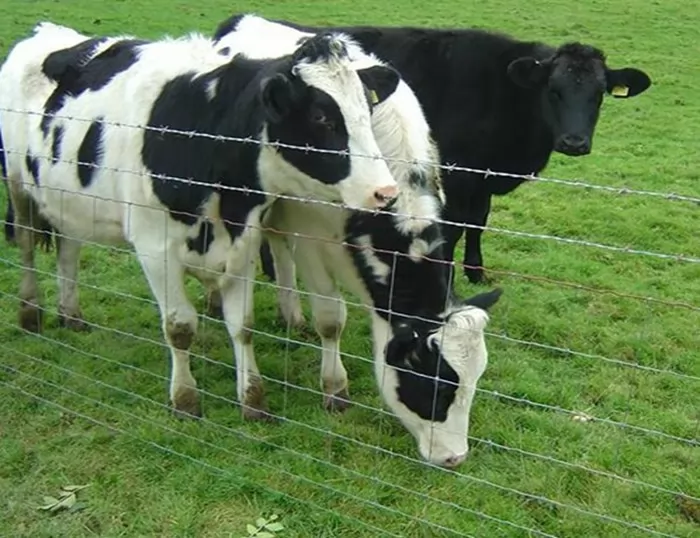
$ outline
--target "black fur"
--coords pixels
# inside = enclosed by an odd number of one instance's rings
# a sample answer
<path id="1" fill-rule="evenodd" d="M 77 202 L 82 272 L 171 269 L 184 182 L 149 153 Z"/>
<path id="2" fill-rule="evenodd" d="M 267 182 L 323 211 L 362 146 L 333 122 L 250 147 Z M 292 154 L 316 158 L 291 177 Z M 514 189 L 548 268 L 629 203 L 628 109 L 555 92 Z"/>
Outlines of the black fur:
<path id="1" fill-rule="evenodd" d="M 292 72 L 292 67 L 301 60 L 324 61 L 328 54 L 343 55 L 343 50 L 332 47 L 327 36 L 321 35 L 307 41 L 291 56 L 273 60 L 254 60 L 238 57 L 216 70 L 195 80 L 188 75 L 179 76 L 167 84 L 154 104 L 148 125 L 157 129 L 163 127 L 183 131 L 197 131 L 227 137 L 259 139 L 263 125 L 267 126 L 268 135 L 271 140 L 303 147 L 308 144 L 329 149 L 348 150 L 348 136 L 343 117 L 335 101 L 319 89 L 308 86 Z M 260 155 L 260 145 L 147 130 L 144 136 L 143 161 L 152 172 L 154 192 L 175 218 L 187 224 L 194 224 L 201 208 L 213 191 L 221 195 L 219 211 L 232 237 L 239 235 L 249 211 L 265 201 L 263 195 L 242 190 L 261 190 L 256 164 Z M 349 157 L 345 155 L 316 153 L 280 147 L 281 155 L 295 167 L 322 182 L 332 184 L 342 180 L 350 171 Z M 392 83 L 391 76 L 382 78 L 373 73 L 366 73 L 378 86 L 378 93 L 389 94 L 382 88 Z M 158 176 L 190 178 L 203 185 L 189 185 Z M 215 82 L 216 92 L 213 98 L 208 95 L 207 88 Z M 222 189 L 212 186 L 217 183 L 237 189 Z"/>
<path id="2" fill-rule="evenodd" d="M 80 183 L 83 188 L 88 187 L 91 183 L 101 163 L 101 156 L 102 152 L 101 147 L 104 127 L 103 118 L 98 118 L 97 121 L 93 121 L 89 127 L 78 150 L 78 158 L 77 171 Z"/>
<path id="3" fill-rule="evenodd" d="M 44 137 L 48 136 L 49 126 L 52 122 L 52 116 L 61 108 L 68 97 L 76 97 L 88 90 L 96 91 L 105 86 L 117 75 L 128 69 L 136 62 L 138 47 L 148 42 L 141 40 L 124 40 L 116 42 L 98 55 L 90 59 L 99 45 L 104 42 L 106 38 L 92 38 L 73 47 L 57 51 L 47 56 L 43 64 L 43 72 L 59 84 L 47 101 L 44 108 L 45 115 L 42 119 L 41 126 Z"/>
<path id="4" fill-rule="evenodd" d="M 28 171 L 31 175 L 34 182 L 37 186 L 39 183 L 39 159 L 34 156 L 28 151 L 25 157 L 25 164 Z"/>
<path id="5" fill-rule="evenodd" d="M 61 156 L 61 146 L 63 138 L 64 132 L 64 127 L 60 125 L 56 125 L 53 129 L 52 152 L 52 162 L 55 164 L 60 160 Z"/>
<path id="6" fill-rule="evenodd" d="M 540 42 L 525 42 L 500 33 L 477 29 L 429 29 L 406 27 L 332 27 L 351 35 L 367 51 L 390 63 L 413 89 L 422 105 L 439 147 L 444 164 L 525 175 L 539 174 L 546 166 L 554 150 L 573 156 L 583 155 L 591 151 L 593 135 L 603 94 L 620 85 L 628 86 L 627 98 L 637 95 L 650 87 L 651 81 L 645 73 L 634 68 L 610 69 L 602 51 L 589 45 L 571 42 L 556 48 Z M 475 226 L 486 226 L 493 195 L 506 195 L 527 180 L 459 171 L 443 171 L 447 202 L 443 219 Z M 466 276 L 474 283 L 484 279 L 481 239 L 482 230 L 460 226 L 445 226 L 446 256 L 452 260 L 455 247 L 462 234 L 466 235 L 464 264 Z M 215 34 L 218 38 L 235 29 L 242 16 L 238 14 L 221 23 Z M 311 27 L 285 21 L 275 21 L 306 32 L 326 31 L 330 28 Z M 264 267 L 271 268 L 269 252 L 263 251 Z"/>

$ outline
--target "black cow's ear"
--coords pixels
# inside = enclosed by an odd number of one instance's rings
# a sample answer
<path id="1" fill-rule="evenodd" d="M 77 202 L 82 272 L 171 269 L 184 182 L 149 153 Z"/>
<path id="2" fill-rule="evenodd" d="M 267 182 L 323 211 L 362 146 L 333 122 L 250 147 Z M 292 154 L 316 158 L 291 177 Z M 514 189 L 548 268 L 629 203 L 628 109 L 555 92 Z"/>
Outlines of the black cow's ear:
<path id="1" fill-rule="evenodd" d="M 635 68 L 623 68 L 614 70 L 608 69 L 606 73 L 607 92 L 617 98 L 626 98 L 633 97 L 647 90 L 651 85 L 651 80 L 649 76 L 642 71 Z"/>
<path id="2" fill-rule="evenodd" d="M 508 76 L 518 85 L 523 88 L 531 89 L 543 84 L 547 78 L 549 71 L 548 64 L 528 56 L 519 58 L 510 63 L 507 69 Z"/>
<path id="3" fill-rule="evenodd" d="M 464 306 L 474 306 L 482 309 L 488 311 L 492 306 L 498 302 L 503 292 L 502 288 L 494 288 L 493 290 L 484 293 L 478 294 L 466 299 L 461 300 L 460 304 Z"/>
<path id="4" fill-rule="evenodd" d="M 393 336 L 387 345 L 386 352 L 386 363 L 392 366 L 406 368 L 410 361 L 408 360 L 417 347 L 418 343 L 418 335 L 410 325 L 406 323 L 400 323 L 393 327 Z"/>
<path id="5" fill-rule="evenodd" d="M 268 120 L 273 123 L 279 123 L 290 111 L 292 107 L 293 97 L 292 93 L 293 89 L 290 80 L 283 74 L 279 73 L 264 80 L 261 84 L 261 100 Z"/>
<path id="6" fill-rule="evenodd" d="M 370 90 L 372 106 L 381 103 L 394 93 L 400 80 L 400 75 L 396 70 L 388 66 L 375 65 L 371 67 L 359 70 L 357 72 L 363 83 Z"/>

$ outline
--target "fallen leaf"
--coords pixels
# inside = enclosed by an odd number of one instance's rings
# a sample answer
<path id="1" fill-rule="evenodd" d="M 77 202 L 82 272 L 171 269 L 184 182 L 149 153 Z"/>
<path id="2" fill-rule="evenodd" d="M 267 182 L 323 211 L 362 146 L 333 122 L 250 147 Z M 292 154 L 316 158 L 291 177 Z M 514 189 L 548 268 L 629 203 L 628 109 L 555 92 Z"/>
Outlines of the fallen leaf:
<path id="1" fill-rule="evenodd" d="M 90 484 L 86 484 L 84 485 L 72 485 L 64 486 L 60 489 L 67 491 L 68 492 L 76 492 L 80 490 L 84 489 L 90 486 Z"/>
<path id="2" fill-rule="evenodd" d="M 60 502 L 59 499 L 49 496 L 44 496 L 43 499 L 44 505 L 39 508 L 42 510 L 48 510 Z"/>
<path id="3" fill-rule="evenodd" d="M 74 493 L 70 493 L 70 494 L 62 499 L 49 510 L 55 512 L 61 509 L 69 509 L 75 505 L 77 499 Z"/>

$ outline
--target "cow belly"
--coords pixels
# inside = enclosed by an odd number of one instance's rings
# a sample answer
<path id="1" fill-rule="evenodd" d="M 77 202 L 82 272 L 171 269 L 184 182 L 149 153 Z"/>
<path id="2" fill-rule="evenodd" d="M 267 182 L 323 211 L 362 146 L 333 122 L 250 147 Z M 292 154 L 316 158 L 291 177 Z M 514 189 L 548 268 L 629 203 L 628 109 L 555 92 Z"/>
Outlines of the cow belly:
<path id="1" fill-rule="evenodd" d="M 124 242 L 123 226 L 124 203 L 98 194 L 87 192 L 68 192 L 57 189 L 40 189 L 32 194 L 38 203 L 41 212 L 48 221 L 64 235 L 80 240 L 110 244 L 116 244 Z"/>

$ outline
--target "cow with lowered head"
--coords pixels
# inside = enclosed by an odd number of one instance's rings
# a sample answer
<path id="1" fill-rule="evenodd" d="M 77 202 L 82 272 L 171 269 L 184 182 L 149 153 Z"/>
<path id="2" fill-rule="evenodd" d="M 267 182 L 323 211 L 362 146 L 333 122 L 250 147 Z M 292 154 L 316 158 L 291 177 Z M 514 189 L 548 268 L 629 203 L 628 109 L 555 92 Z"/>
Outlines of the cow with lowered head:
<path id="1" fill-rule="evenodd" d="M 545 168 L 553 151 L 576 158 L 592 151 L 594 134 L 604 96 L 623 100 L 638 96 L 650 87 L 651 81 L 646 73 L 634 67 L 616 68 L 608 64 L 604 51 L 589 44 L 575 42 L 554 46 L 536 41 L 524 41 L 496 32 L 479 29 L 434 29 L 410 27 L 334 26 L 334 30 L 348 33 L 366 50 L 396 68 L 419 98 L 440 150 L 442 162 L 446 165 L 523 175 L 538 174 Z M 460 237 L 465 233 L 464 273 L 472 283 L 481 282 L 485 278 L 481 238 L 491 207 L 492 196 L 509 194 L 527 179 L 456 170 L 445 170 L 443 175 L 447 202 L 443 219 L 456 225 L 445 225 L 446 254 L 451 260 Z M 214 36 L 220 37 L 236 29 L 245 15 L 236 14 L 219 25 Z M 274 279 L 274 269 L 269 253 L 263 249 L 263 264 L 267 275 Z M 318 33 L 322 28 L 285 21 L 277 21 L 293 28 Z"/>
<path id="2" fill-rule="evenodd" d="M 349 403 L 348 376 L 340 354 L 340 342 L 346 321 L 346 307 L 338 286 L 354 293 L 371 314 L 375 378 L 383 401 L 415 438 L 421 456 L 432 463 L 448 467 L 459 465 L 467 456 L 470 413 L 476 387 L 488 364 L 484 331 L 489 319 L 487 312 L 500 298 L 500 289 L 461 300 L 450 292 L 449 267 L 443 257 L 443 240 L 438 220 L 445 200 L 436 160 L 438 156 L 424 113 L 412 89 L 401 80 L 394 93 L 372 107 L 371 122 L 378 145 L 399 185 L 399 193 L 392 206 L 377 214 L 282 199 L 271 206 L 263 220 L 277 269 L 280 307 L 285 318 L 292 323 L 301 321 L 301 309 L 295 287 L 295 266 L 298 270 L 309 294 L 314 326 L 321 341 L 321 385 L 327 410 L 343 410 Z M 236 30 L 221 36 L 217 42 L 222 51 L 243 46 L 260 58 L 282 57 L 312 35 L 248 14 Z M 357 70 L 384 63 L 355 45 L 348 50 Z"/>

